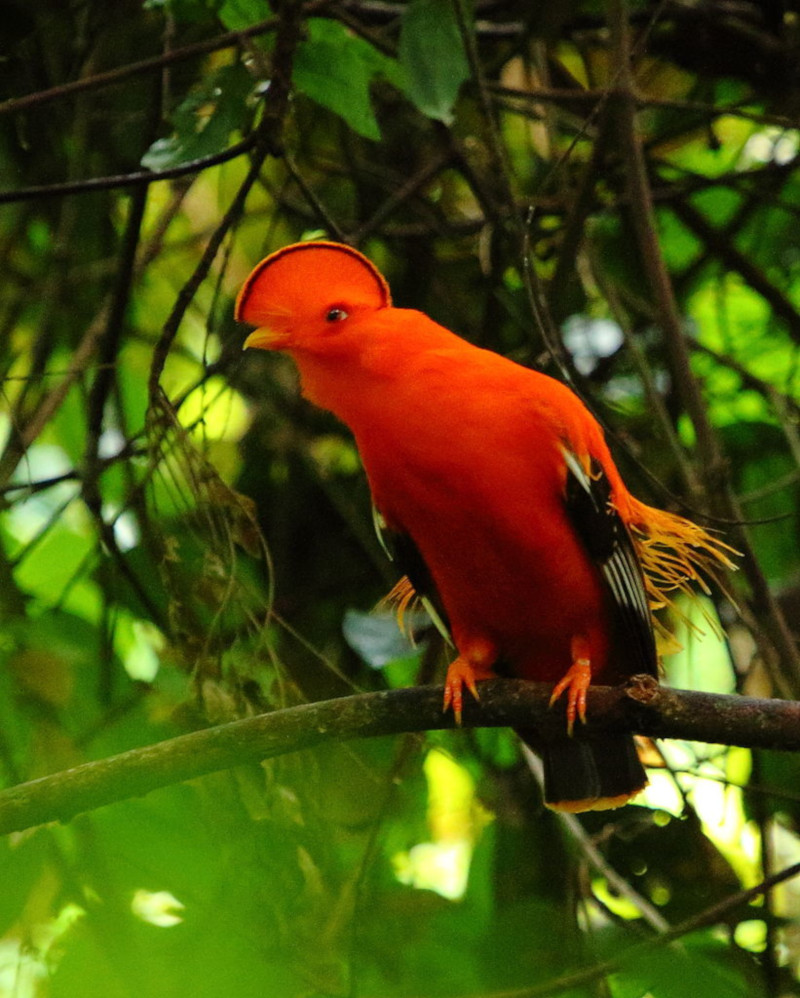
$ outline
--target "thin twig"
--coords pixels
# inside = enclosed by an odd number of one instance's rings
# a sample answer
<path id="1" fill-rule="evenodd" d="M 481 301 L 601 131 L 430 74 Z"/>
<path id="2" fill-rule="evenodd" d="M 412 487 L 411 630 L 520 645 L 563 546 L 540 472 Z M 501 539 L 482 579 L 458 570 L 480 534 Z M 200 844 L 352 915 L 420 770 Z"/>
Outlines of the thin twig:
<path id="1" fill-rule="evenodd" d="M 558 811 L 558 818 L 561 824 L 576 843 L 589 865 L 604 877 L 612 889 L 631 902 L 654 931 L 660 934 L 669 931 L 670 924 L 652 903 L 633 887 L 609 862 L 587 832 L 577 815 Z M 522 754 L 541 787 L 544 783 L 544 769 L 541 761 L 525 743 L 521 743 Z"/>
<path id="2" fill-rule="evenodd" d="M 219 165 L 241 156 L 252 149 L 256 142 L 256 133 L 253 133 L 223 151 L 158 171 L 144 170 L 131 173 L 78 180 L 55 184 L 0 191 L 0 204 L 21 202 L 49 197 L 71 195 L 129 187 L 147 186 L 157 181 L 175 179 L 201 172 L 213 166 Z"/>
<path id="3" fill-rule="evenodd" d="M 122 82 L 134 76 L 161 70 L 168 66 L 216 51 L 240 45 L 242 41 L 274 30 L 279 20 L 273 16 L 244 29 L 232 31 L 114 69 L 23 96 L 9 99 L 0 104 L 0 116 L 21 111 L 82 92 L 99 89 Z M 328 0 L 311 0 L 303 6 L 305 16 L 311 16 L 326 6 Z"/>
<path id="4" fill-rule="evenodd" d="M 739 274 L 747 284 L 765 300 L 774 314 L 784 322 L 787 332 L 795 344 L 800 344 L 800 313 L 794 303 L 770 280 L 765 272 L 750 258 L 739 250 L 725 231 L 715 228 L 703 213 L 686 200 L 678 200 L 672 205 L 672 209 L 681 222 L 704 244 L 710 254 L 720 259 L 726 270 Z"/>
<path id="5" fill-rule="evenodd" d="M 487 993 L 484 998 L 547 998 L 598 980 L 623 967 L 633 959 L 638 959 L 659 948 L 701 929 L 708 928 L 723 922 L 730 912 L 748 904 L 779 884 L 800 875 L 800 863 L 796 863 L 764 879 L 754 887 L 734 893 L 721 901 L 686 919 L 659 936 L 634 945 L 615 956 L 585 969 L 574 972 L 533 987 Z"/>

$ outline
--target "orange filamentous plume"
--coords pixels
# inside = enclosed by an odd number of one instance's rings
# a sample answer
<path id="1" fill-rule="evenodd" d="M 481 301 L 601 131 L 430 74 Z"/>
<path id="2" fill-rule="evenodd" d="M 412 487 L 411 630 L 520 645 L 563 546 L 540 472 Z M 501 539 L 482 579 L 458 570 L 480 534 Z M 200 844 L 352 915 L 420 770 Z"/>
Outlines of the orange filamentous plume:
<path id="1" fill-rule="evenodd" d="M 674 594 L 678 591 L 694 599 L 697 587 L 706 595 L 710 594 L 709 580 L 724 591 L 720 578 L 720 572 L 735 571 L 737 567 L 731 558 L 740 554 L 734 548 L 696 524 L 681 516 L 645 505 L 631 496 L 629 500 L 632 510 L 631 533 L 643 571 L 650 605 L 653 611 L 668 607 L 688 625 L 696 628 L 675 605 Z M 715 619 L 704 613 L 705 618 L 715 633 L 720 634 L 719 625 Z"/>
<path id="2" fill-rule="evenodd" d="M 408 576 L 403 576 L 379 602 L 378 607 L 392 607 L 395 613 L 398 627 L 407 637 L 411 637 L 410 631 L 407 626 L 406 615 L 409 611 L 415 609 L 420 600 Z"/>

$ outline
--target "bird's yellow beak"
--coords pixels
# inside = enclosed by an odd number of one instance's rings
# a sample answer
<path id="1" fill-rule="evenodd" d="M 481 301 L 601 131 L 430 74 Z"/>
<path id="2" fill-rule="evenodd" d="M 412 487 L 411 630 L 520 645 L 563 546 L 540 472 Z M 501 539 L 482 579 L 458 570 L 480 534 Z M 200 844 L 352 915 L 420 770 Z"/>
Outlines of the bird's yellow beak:
<path id="1" fill-rule="evenodd" d="M 279 348 L 284 338 L 282 334 L 273 331 L 266 327 L 259 327 L 249 334 L 244 342 L 242 349 L 245 350 L 249 348 L 258 348 L 267 350 Z"/>

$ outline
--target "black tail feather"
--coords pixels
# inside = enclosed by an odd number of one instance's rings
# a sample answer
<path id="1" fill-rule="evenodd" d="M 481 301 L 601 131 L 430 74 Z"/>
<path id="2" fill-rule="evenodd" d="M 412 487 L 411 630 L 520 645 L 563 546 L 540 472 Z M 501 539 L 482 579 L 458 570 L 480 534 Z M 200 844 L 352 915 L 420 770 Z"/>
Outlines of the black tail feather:
<path id="1" fill-rule="evenodd" d="M 631 734 L 603 734 L 588 738 L 567 738 L 544 741 L 532 731 L 518 731 L 519 736 L 541 756 L 544 770 L 544 802 L 550 809 L 574 812 L 608 809 L 621 806 L 646 786 L 647 778 Z"/>

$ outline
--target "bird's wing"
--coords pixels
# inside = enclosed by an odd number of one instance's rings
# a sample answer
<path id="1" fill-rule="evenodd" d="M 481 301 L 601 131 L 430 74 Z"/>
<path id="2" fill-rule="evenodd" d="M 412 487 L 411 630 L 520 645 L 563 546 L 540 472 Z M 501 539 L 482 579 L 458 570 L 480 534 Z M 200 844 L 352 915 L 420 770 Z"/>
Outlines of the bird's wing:
<path id="1" fill-rule="evenodd" d="M 390 560 L 395 563 L 413 588 L 414 593 L 419 598 L 437 629 L 447 642 L 452 645 L 452 639 L 446 614 L 428 568 L 411 536 L 404 532 L 390 527 L 377 507 L 373 504 L 373 521 L 376 533 L 382 548 Z"/>
<path id="2" fill-rule="evenodd" d="M 658 675 L 658 664 L 652 618 L 642 569 L 628 528 L 612 502 L 609 481 L 601 464 L 592 458 L 588 471 L 574 452 L 562 446 L 567 468 L 565 502 L 569 517 L 589 556 L 599 568 L 613 600 L 616 611 L 619 641 L 632 667 L 629 672 Z"/>

